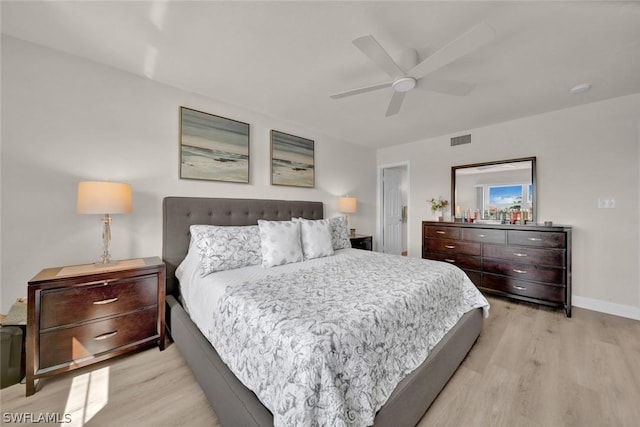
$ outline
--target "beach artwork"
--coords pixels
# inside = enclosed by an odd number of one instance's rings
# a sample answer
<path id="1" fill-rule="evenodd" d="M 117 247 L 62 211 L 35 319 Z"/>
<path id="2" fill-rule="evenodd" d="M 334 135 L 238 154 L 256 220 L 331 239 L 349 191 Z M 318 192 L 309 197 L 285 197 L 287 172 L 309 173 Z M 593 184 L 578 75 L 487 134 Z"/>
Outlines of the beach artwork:
<path id="1" fill-rule="evenodd" d="M 314 187 L 314 141 L 273 130 L 271 132 L 271 158 L 272 184 L 277 185 L 306 187 Z"/>
<path id="2" fill-rule="evenodd" d="M 180 178 L 191 179 L 249 183 L 249 124 L 202 112 L 183 107 L 181 107 L 181 157 Z"/>

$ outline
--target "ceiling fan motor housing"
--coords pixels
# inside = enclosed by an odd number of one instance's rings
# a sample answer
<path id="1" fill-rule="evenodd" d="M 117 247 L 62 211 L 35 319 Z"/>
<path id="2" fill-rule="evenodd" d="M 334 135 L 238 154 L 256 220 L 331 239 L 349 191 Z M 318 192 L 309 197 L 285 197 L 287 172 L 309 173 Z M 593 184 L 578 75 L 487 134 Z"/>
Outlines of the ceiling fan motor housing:
<path id="1" fill-rule="evenodd" d="M 416 79 L 415 79 L 411 77 L 406 77 L 395 80 L 392 84 L 393 89 L 397 92 L 406 92 L 412 89 L 416 86 Z"/>

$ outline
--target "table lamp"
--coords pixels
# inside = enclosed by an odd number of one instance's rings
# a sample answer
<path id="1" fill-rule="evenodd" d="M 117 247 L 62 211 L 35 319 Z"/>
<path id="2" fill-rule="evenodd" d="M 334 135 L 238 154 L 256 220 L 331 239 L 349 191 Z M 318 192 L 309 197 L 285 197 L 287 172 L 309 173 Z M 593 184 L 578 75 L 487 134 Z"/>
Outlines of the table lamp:
<path id="1" fill-rule="evenodd" d="M 104 266 L 115 265 L 116 261 L 111 261 L 110 247 L 111 241 L 111 232 L 110 227 L 111 219 L 110 214 L 131 213 L 132 207 L 131 188 L 129 184 L 119 183 L 104 181 L 100 182 L 92 181 L 80 182 L 78 186 L 77 203 L 77 214 L 102 214 L 103 230 L 102 229 L 103 251 L 99 261 L 95 262 L 95 266 Z"/>
<path id="2" fill-rule="evenodd" d="M 338 197 L 338 211 L 345 214 L 345 219 L 347 224 L 347 228 L 349 231 L 348 213 L 355 213 L 357 209 L 357 198 L 349 196 Z M 349 232 L 353 235 L 354 233 Z"/>

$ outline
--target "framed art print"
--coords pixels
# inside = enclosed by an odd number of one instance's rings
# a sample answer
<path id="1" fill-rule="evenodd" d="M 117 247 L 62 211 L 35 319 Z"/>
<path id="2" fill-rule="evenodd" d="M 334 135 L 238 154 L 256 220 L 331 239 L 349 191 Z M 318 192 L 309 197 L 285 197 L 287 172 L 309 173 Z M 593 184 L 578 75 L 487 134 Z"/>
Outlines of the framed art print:
<path id="1" fill-rule="evenodd" d="M 181 118 L 180 147 L 181 154 L 180 173 L 180 178 L 245 183 L 249 183 L 249 124 L 187 108 L 181 106 L 180 113 Z"/>
<path id="2" fill-rule="evenodd" d="M 313 188 L 315 183 L 314 146 L 314 141 L 300 137 L 273 130 L 271 130 L 271 181 L 272 185 L 278 185 L 304 187 L 308 187 Z"/>

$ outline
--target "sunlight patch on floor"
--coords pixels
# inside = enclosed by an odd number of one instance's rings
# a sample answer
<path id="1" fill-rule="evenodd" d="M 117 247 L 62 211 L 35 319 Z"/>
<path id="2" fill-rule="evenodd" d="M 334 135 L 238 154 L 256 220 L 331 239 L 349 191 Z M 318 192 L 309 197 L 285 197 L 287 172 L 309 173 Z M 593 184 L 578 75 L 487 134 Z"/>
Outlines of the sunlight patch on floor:
<path id="1" fill-rule="evenodd" d="M 64 414 L 71 414 L 71 422 L 63 424 L 66 427 L 81 427 L 90 420 L 103 408 L 107 405 L 109 394 L 109 366 L 74 377 L 66 404 Z"/>

